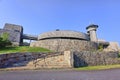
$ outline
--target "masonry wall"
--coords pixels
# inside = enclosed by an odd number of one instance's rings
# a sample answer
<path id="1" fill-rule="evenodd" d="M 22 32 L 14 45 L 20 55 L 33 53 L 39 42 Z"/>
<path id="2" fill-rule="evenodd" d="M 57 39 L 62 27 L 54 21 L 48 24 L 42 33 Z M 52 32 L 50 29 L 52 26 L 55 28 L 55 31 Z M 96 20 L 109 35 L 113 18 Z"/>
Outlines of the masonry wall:
<path id="1" fill-rule="evenodd" d="M 9 35 L 9 39 L 12 43 L 13 45 L 17 46 L 21 45 L 19 44 L 23 42 L 22 36 L 23 34 L 23 27 L 19 25 L 11 24 L 7 23 L 5 24 L 3 29 L 0 29 L 0 35 L 3 33 L 8 33 Z"/>
<path id="2" fill-rule="evenodd" d="M 3 29 L 13 31 L 17 31 L 21 33 L 23 33 L 23 27 L 19 25 L 7 23 L 6 22 Z"/>
<path id="3" fill-rule="evenodd" d="M 4 33 L 8 33 L 9 35 L 9 39 L 13 44 L 14 45 L 18 45 L 16 46 L 20 45 L 21 39 L 21 33 L 19 32 L 13 31 L 2 29 L 0 29 L 0 35 Z"/>
<path id="4" fill-rule="evenodd" d="M 109 46 L 103 50 L 106 51 L 119 51 L 119 47 L 120 49 L 119 44 L 118 42 L 109 42 Z"/>
<path id="5" fill-rule="evenodd" d="M 29 45 L 32 47 L 41 47 L 49 49 L 55 51 L 64 51 L 68 50 L 73 51 L 87 51 L 96 50 L 97 48 L 97 44 L 93 42 L 82 40 L 68 39 L 48 39 L 46 40 L 42 40 L 34 42 L 33 42 Z"/>
<path id="6" fill-rule="evenodd" d="M 88 66 L 104 65 L 118 64 L 120 64 L 120 58 L 118 56 L 118 52 L 104 52 L 98 51 L 94 52 L 90 51 L 82 51 L 80 52 L 73 52 L 74 56 L 74 65 L 75 67 Z"/>
<path id="7" fill-rule="evenodd" d="M 118 52 L 98 52 L 84 51 L 76 52 L 78 51 L 71 52 L 73 51 L 63 51 L 65 52 L 49 53 L 17 53 L 5 54 L 1 54 L 0 57 L 0 68 L 10 68 L 15 69 L 13 68 L 17 69 L 15 68 L 22 69 L 35 69 L 52 68 L 69 68 L 85 66 L 89 66 L 104 65 L 116 64 L 120 64 L 120 58 L 118 56 Z"/>
<path id="8" fill-rule="evenodd" d="M 73 57 L 71 53 L 66 51 L 67 52 L 61 53 L 63 52 L 59 53 L 61 52 L 57 53 L 18 53 L 8 54 L 4 54 L 0 55 L 0 68 L 9 68 L 13 67 L 15 68 L 17 67 L 26 69 L 30 69 L 45 68 L 72 68 L 73 66 Z"/>

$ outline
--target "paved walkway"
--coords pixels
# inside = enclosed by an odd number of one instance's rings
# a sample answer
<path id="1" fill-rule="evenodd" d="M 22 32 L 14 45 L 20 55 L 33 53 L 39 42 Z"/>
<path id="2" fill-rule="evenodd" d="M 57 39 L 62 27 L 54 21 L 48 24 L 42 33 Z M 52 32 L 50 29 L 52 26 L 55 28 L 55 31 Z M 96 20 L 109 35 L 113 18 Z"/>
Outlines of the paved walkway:
<path id="1" fill-rule="evenodd" d="M 24 71 L 0 71 L 0 80 L 120 80 L 120 69 L 112 69 L 110 70 L 93 71 L 82 71 L 66 70 L 41 70 L 43 71 L 39 70 L 34 70 L 32 71 L 33 70 L 26 71 L 28 70 Z"/>

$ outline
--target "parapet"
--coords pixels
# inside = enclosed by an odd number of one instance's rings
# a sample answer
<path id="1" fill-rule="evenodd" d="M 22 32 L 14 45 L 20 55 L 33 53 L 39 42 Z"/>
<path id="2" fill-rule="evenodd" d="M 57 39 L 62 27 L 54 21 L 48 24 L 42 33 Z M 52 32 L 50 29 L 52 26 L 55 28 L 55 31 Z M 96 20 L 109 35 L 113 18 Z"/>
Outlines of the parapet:
<path id="1" fill-rule="evenodd" d="M 23 27 L 19 25 L 14 24 L 6 23 L 3 29 L 7 30 L 14 31 L 18 32 L 23 33 Z"/>
<path id="2" fill-rule="evenodd" d="M 89 36 L 87 34 L 75 31 L 64 30 L 60 30 L 58 31 L 54 31 L 48 32 L 41 34 L 38 36 L 38 40 L 52 39 L 60 39 L 58 38 L 63 39 L 73 39 L 86 40 L 88 41 L 89 40 Z"/>

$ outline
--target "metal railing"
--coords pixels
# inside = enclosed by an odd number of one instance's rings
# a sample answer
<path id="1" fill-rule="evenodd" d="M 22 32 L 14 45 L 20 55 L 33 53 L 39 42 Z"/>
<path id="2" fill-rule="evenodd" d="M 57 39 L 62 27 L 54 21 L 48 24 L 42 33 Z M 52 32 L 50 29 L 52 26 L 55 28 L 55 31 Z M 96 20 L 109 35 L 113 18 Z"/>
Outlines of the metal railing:
<path id="1" fill-rule="evenodd" d="M 27 34 L 23 34 L 22 37 L 23 39 L 34 40 L 38 40 L 38 36 L 34 35 Z"/>

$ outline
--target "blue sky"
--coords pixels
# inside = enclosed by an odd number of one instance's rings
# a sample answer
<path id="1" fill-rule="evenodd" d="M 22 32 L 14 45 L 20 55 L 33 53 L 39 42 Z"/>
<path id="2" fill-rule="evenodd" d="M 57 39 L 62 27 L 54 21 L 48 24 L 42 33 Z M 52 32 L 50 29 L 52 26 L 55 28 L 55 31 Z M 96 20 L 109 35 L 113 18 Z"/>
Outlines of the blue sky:
<path id="1" fill-rule="evenodd" d="M 120 0 L 0 0 L 0 28 L 3 28 L 4 24 L 7 23 L 11 23 L 21 25 L 24 27 L 24 33 L 37 35 L 44 32 L 51 31 L 58 29 L 63 30 L 73 30 L 82 32 L 86 32 L 86 26 L 87 26 L 92 23 L 97 24 L 99 25 L 98 32 L 97 30 L 98 38 L 103 39 L 104 39 L 107 41 L 116 41 L 120 43 L 119 35 L 120 29 Z"/>

